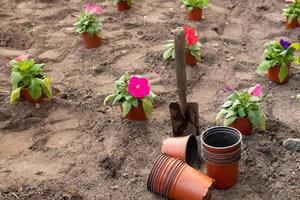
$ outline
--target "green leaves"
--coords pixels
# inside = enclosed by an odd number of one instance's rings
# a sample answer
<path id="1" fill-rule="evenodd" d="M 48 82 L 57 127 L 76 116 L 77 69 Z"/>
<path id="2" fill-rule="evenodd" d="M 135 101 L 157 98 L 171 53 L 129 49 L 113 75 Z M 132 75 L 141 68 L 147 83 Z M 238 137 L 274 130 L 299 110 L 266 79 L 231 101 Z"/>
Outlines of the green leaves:
<path id="1" fill-rule="evenodd" d="M 146 116 L 147 116 L 148 119 L 153 110 L 153 106 L 151 100 L 147 99 L 149 98 L 144 98 L 142 101 L 143 108 Z"/>
<path id="2" fill-rule="evenodd" d="M 28 88 L 30 96 L 35 100 L 37 100 L 41 97 L 42 93 L 42 89 L 37 79 L 31 79 L 31 83 L 29 87 Z"/>
<path id="3" fill-rule="evenodd" d="M 203 8 L 208 6 L 209 2 L 209 0 L 181 0 L 181 2 L 185 5 L 188 10 L 191 10 L 191 8 Z"/>
<path id="4" fill-rule="evenodd" d="M 11 79 L 11 83 L 14 89 L 15 88 L 16 88 L 21 81 L 22 81 L 23 77 L 21 74 L 22 73 L 16 72 L 13 71 L 11 74 L 10 79 Z"/>
<path id="5" fill-rule="evenodd" d="M 224 120 L 224 126 L 228 126 L 232 124 L 237 118 L 236 116 L 232 116 L 234 117 L 226 118 Z"/>
<path id="6" fill-rule="evenodd" d="M 163 55 L 163 59 L 166 60 L 170 59 L 170 57 L 171 59 L 174 51 L 174 43 L 173 46 L 170 47 L 166 49 Z"/>
<path id="7" fill-rule="evenodd" d="M 288 75 L 289 74 L 289 70 L 287 64 L 283 63 L 280 68 L 279 75 L 278 73 L 280 83 L 284 81 Z"/>
<path id="8" fill-rule="evenodd" d="M 126 101 L 122 103 L 122 112 L 123 110 L 122 115 L 124 117 L 126 117 L 130 111 L 132 107 L 132 105 Z"/>
<path id="9" fill-rule="evenodd" d="M 10 104 L 13 104 L 20 96 L 20 94 L 22 87 L 20 87 L 15 89 L 14 89 L 11 94 L 10 99 Z"/>
<path id="10" fill-rule="evenodd" d="M 260 74 L 264 73 L 269 69 L 275 65 L 276 65 L 276 61 L 274 60 L 264 60 L 258 67 L 256 71 L 258 71 L 256 72 Z"/>
<path id="11" fill-rule="evenodd" d="M 80 33 L 81 34 L 86 32 L 90 35 L 92 36 L 96 35 L 96 36 L 100 37 L 101 35 L 102 24 L 96 19 L 94 15 L 90 13 L 85 11 L 86 12 L 81 13 L 81 14 L 74 25 L 76 26 L 76 32 Z"/>
<path id="12" fill-rule="evenodd" d="M 288 5 L 287 6 L 287 7 L 283 9 L 283 14 L 285 17 L 286 15 L 288 19 L 288 23 L 292 23 L 295 19 L 296 20 L 300 18 L 300 2 L 296 2 L 298 1 L 295 2 Z"/>
<path id="13" fill-rule="evenodd" d="M 39 78 L 37 79 L 42 89 L 42 91 L 48 99 L 49 100 L 53 99 L 52 98 L 52 94 L 51 90 L 46 83 L 47 82 L 43 79 L 39 79 Z"/>

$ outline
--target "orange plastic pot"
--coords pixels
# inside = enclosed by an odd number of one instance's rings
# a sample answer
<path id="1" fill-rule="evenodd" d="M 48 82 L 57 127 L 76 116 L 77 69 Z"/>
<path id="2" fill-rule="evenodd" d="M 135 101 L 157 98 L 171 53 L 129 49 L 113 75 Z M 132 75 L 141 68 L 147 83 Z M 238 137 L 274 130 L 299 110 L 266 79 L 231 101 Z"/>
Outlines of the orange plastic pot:
<path id="1" fill-rule="evenodd" d="M 122 1 L 118 3 L 117 4 L 118 11 L 123 11 L 128 10 L 132 7 L 129 5 L 128 5 L 126 1 Z"/>
<path id="2" fill-rule="evenodd" d="M 198 156 L 198 145 L 197 138 L 193 135 L 188 135 L 190 136 L 180 137 L 176 137 L 165 139 L 161 148 L 161 152 L 173 157 L 179 159 L 186 161 L 188 165 L 193 165 L 196 160 Z"/>
<path id="3" fill-rule="evenodd" d="M 25 100 L 33 104 L 42 103 L 44 102 L 44 99 L 48 98 L 42 93 L 41 97 L 39 99 L 35 100 L 31 97 L 28 89 L 27 88 L 23 88 L 21 91 L 21 97 Z"/>
<path id="4" fill-rule="evenodd" d="M 253 132 L 253 126 L 251 122 L 248 117 L 246 117 L 240 118 L 242 117 L 238 118 L 231 124 L 229 126 L 234 128 L 240 131 L 242 133 L 240 134 L 247 135 L 251 135 Z"/>
<path id="5" fill-rule="evenodd" d="M 222 160 L 226 161 L 231 159 L 235 159 L 241 155 L 242 148 L 241 147 L 236 150 L 232 152 L 228 153 L 221 153 L 223 154 L 217 153 L 213 153 L 209 151 L 204 148 L 203 147 L 202 152 L 203 156 L 205 156 L 211 159 L 220 160 Z"/>
<path id="6" fill-rule="evenodd" d="M 300 26 L 299 25 L 299 24 L 297 19 L 296 19 L 291 23 L 288 22 L 288 20 L 287 18 L 285 25 L 287 30 L 288 29 L 294 29 Z"/>
<path id="7" fill-rule="evenodd" d="M 186 63 L 187 65 L 191 65 L 192 66 L 197 64 L 197 60 L 190 52 L 186 52 Z"/>
<path id="8" fill-rule="evenodd" d="M 133 106 L 132 106 L 130 111 L 129 112 L 124 118 L 128 120 L 137 121 L 142 121 L 147 120 L 147 118 L 144 111 L 143 106 L 141 101 L 140 100 L 137 108 L 136 108 Z M 122 105 L 121 107 L 121 112 L 122 110 Z"/>
<path id="9" fill-rule="evenodd" d="M 289 79 L 290 73 L 291 64 L 288 64 L 288 74 L 286 78 L 281 82 L 280 83 L 279 74 L 281 66 L 282 65 L 276 65 L 268 70 L 267 73 L 268 78 L 272 81 L 278 84 L 283 84 L 287 83 Z"/>
<path id="10" fill-rule="evenodd" d="M 91 48 L 96 48 L 100 46 L 102 42 L 102 41 L 101 37 L 99 37 L 95 35 L 91 36 L 91 35 L 85 32 L 85 33 L 82 34 L 82 37 L 84 41 L 85 47 L 90 49 Z"/>
<path id="11" fill-rule="evenodd" d="M 187 13 L 187 19 L 193 21 L 201 21 L 202 19 L 202 9 L 200 8 L 194 8 L 192 11 Z"/>
<path id="12" fill-rule="evenodd" d="M 187 165 L 181 170 L 181 171 L 178 175 L 171 188 L 172 188 L 170 192 L 170 199 L 179 200 L 197 200 L 208 199 L 210 196 L 212 188 L 213 188 L 214 180 L 193 168 Z"/>
<path id="13" fill-rule="evenodd" d="M 201 134 L 201 142 L 202 148 L 204 148 L 209 152 L 221 154 L 228 153 L 235 151 L 241 147 L 242 141 L 242 135 L 237 129 L 230 127 L 220 126 L 216 126 L 218 127 L 213 127 L 206 130 Z"/>
<path id="14" fill-rule="evenodd" d="M 220 189 L 226 189 L 232 187 L 237 182 L 238 168 L 239 160 L 233 162 L 228 164 L 216 164 L 205 160 L 205 164 L 207 175 L 215 180 L 215 188 Z"/>

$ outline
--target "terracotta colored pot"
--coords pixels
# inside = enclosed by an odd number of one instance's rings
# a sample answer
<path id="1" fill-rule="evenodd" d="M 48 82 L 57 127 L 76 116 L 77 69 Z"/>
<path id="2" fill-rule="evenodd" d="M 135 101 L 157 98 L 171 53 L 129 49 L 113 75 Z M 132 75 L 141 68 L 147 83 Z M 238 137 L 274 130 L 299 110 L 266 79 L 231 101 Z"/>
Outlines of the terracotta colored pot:
<path id="1" fill-rule="evenodd" d="M 217 127 L 213 127 L 206 130 L 202 133 L 201 138 L 201 143 L 202 147 L 209 151 L 213 153 L 217 153 L 221 154 L 228 153 L 232 152 L 236 150 L 241 147 L 242 141 L 242 136 L 240 132 L 236 129 L 230 127 L 218 126 Z"/>
<path id="2" fill-rule="evenodd" d="M 228 160 L 235 159 L 241 155 L 241 151 L 242 151 L 241 147 L 236 150 L 232 152 L 228 153 L 221 153 L 223 154 L 217 153 L 213 153 L 209 151 L 204 148 L 202 148 L 202 152 L 203 156 L 207 156 L 209 159 L 222 160 L 226 161 Z"/>
<path id="3" fill-rule="evenodd" d="M 186 63 L 187 65 L 191 65 L 192 66 L 197 64 L 197 60 L 190 52 L 186 52 Z"/>
<path id="4" fill-rule="evenodd" d="M 294 29 L 300 26 L 299 25 L 299 24 L 297 19 L 295 19 L 292 23 L 288 23 L 288 19 L 287 18 L 285 25 L 287 30 L 288 29 Z"/>
<path id="5" fill-rule="evenodd" d="M 123 2 L 119 2 L 117 5 L 118 11 L 123 11 L 128 10 L 132 7 L 128 5 L 126 1 L 121 1 Z"/>
<path id="6" fill-rule="evenodd" d="M 193 200 L 208 199 L 210 196 L 211 191 L 213 187 L 214 181 L 213 179 L 205 175 L 193 168 L 188 165 L 184 167 L 174 183 L 170 192 L 170 199 L 179 200 Z"/>
<path id="7" fill-rule="evenodd" d="M 96 48 L 100 46 L 102 42 L 102 41 L 101 37 L 95 36 L 97 35 L 92 36 L 85 32 L 85 33 L 82 34 L 82 37 L 84 41 L 86 49 L 87 48 Z"/>
<path id="8" fill-rule="evenodd" d="M 248 117 L 246 117 L 240 118 L 242 117 L 238 118 L 230 125 L 229 126 L 234 128 L 240 131 L 242 133 L 240 134 L 247 135 L 251 135 L 253 132 L 253 126 Z"/>
<path id="9" fill-rule="evenodd" d="M 187 19 L 193 21 L 201 21 L 202 19 L 202 9 L 200 8 L 194 8 L 192 11 L 187 13 Z"/>
<path id="10" fill-rule="evenodd" d="M 173 157 L 179 159 L 186 161 L 188 165 L 193 165 L 196 160 L 198 156 L 198 147 L 197 138 L 193 135 L 188 135 L 190 136 L 181 137 L 177 137 L 165 139 L 161 148 L 161 152 Z"/>
<path id="11" fill-rule="evenodd" d="M 139 101 L 139 104 L 137 108 L 136 108 L 132 106 L 131 109 L 127 115 L 127 116 L 124 117 L 125 119 L 135 121 L 142 121 L 147 120 L 147 118 L 144 112 L 143 105 L 142 107 L 142 103 L 143 102 Z M 121 107 L 121 112 L 122 110 L 122 105 Z"/>
<path id="12" fill-rule="evenodd" d="M 165 198 L 169 198 L 170 197 L 170 193 L 172 185 L 172 184 L 175 180 L 176 179 L 176 175 L 180 174 L 180 172 L 186 165 L 184 161 L 179 161 L 181 162 L 176 163 L 176 165 L 174 165 L 174 168 L 167 178 L 166 181 L 165 187 L 163 189 L 163 195 Z"/>
<path id="13" fill-rule="evenodd" d="M 42 103 L 44 102 L 44 99 L 48 98 L 42 93 L 41 97 L 37 100 L 35 100 L 31 97 L 28 89 L 27 88 L 23 88 L 21 91 L 21 97 L 25 100 L 33 104 Z"/>
<path id="14" fill-rule="evenodd" d="M 205 161 L 205 165 L 207 173 L 207 175 L 215 180 L 215 187 L 218 189 L 226 189 L 232 186 L 237 182 L 238 168 L 239 160 L 233 162 L 229 164 L 218 164 L 212 163 L 206 160 Z"/>
<path id="15" fill-rule="evenodd" d="M 268 78 L 274 82 L 278 84 L 283 84 L 287 83 L 289 79 L 290 73 L 291 64 L 288 64 L 288 75 L 284 81 L 280 83 L 279 76 L 280 69 L 281 65 L 276 65 L 268 70 L 267 73 Z"/>

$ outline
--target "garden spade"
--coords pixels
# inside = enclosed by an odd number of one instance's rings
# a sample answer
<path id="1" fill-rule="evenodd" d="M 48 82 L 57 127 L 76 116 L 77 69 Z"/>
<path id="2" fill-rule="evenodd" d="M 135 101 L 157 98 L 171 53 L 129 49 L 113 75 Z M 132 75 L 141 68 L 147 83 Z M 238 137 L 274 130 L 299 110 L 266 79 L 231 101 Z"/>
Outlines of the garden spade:
<path id="1" fill-rule="evenodd" d="M 169 107 L 172 125 L 173 133 L 174 136 L 185 136 L 191 134 L 195 135 L 199 135 L 199 118 L 198 104 L 195 102 L 187 103 L 186 92 L 186 69 L 185 46 L 185 36 L 184 32 L 182 28 L 177 28 L 174 33 L 175 37 L 175 55 L 176 75 L 177 87 L 179 98 L 179 102 L 172 102 Z"/>

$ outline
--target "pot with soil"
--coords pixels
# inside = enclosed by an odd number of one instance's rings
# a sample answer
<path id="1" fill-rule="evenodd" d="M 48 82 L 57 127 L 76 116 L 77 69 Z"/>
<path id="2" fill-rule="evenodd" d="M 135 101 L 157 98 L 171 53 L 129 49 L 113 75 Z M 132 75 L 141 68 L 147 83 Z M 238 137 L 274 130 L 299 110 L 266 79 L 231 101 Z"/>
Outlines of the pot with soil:
<path id="1" fill-rule="evenodd" d="M 104 101 L 104 105 L 111 101 L 114 102 L 111 104 L 115 105 L 116 103 L 120 103 L 123 118 L 130 120 L 139 121 L 145 120 L 149 117 L 152 112 L 153 108 L 153 103 L 155 95 L 151 92 L 148 80 L 144 77 L 138 75 L 134 75 L 130 76 L 127 72 L 122 76 L 121 76 L 119 80 L 115 82 L 116 89 L 113 94 L 106 97 Z"/>
<path id="2" fill-rule="evenodd" d="M 201 21 L 202 19 L 202 9 L 200 8 L 194 8 L 190 11 L 188 11 L 187 15 L 187 19 L 191 21 Z"/>
<path id="3" fill-rule="evenodd" d="M 286 6 L 283 10 L 283 15 L 286 16 L 286 29 L 293 29 L 299 27 L 300 11 L 300 1 L 297 0 L 290 4 Z"/>
<path id="4" fill-rule="evenodd" d="M 102 37 L 101 39 L 102 33 L 101 29 L 102 27 L 102 23 L 98 20 L 96 18 L 96 14 L 99 14 L 104 10 L 100 7 L 93 3 L 89 3 L 85 5 L 85 10 L 77 19 L 76 23 L 74 24 L 76 27 L 76 32 L 81 34 L 84 41 L 85 47 L 90 49 L 91 48 L 96 48 L 100 46 L 102 42 Z"/>
<path id="5" fill-rule="evenodd" d="M 230 127 L 213 127 L 203 132 L 201 136 L 202 154 L 205 164 L 207 175 L 215 180 L 215 187 L 218 189 L 224 189 L 232 187 L 237 181 L 238 169 L 238 165 L 241 154 L 242 138 L 241 133 L 237 130 Z"/>
<path id="6" fill-rule="evenodd" d="M 123 11 L 128 10 L 130 9 L 132 4 L 132 0 L 117 0 L 117 7 L 118 11 Z"/>
<path id="7" fill-rule="evenodd" d="M 190 136 L 180 137 L 176 137 L 165 139 L 161 148 L 161 152 L 173 157 L 173 158 L 180 159 L 188 163 L 192 167 L 198 156 L 198 145 L 197 138 L 193 135 L 188 135 Z"/>
<path id="8" fill-rule="evenodd" d="M 289 80 L 291 66 L 290 62 L 287 66 L 288 67 L 288 71 L 286 77 L 287 78 L 285 78 L 281 81 L 279 77 L 281 67 L 283 66 L 279 65 L 276 65 L 272 67 L 269 70 L 268 68 L 267 74 L 266 72 L 268 78 L 272 81 L 278 84 L 284 84 L 288 82 Z"/>
<path id="9" fill-rule="evenodd" d="M 244 135 L 251 135 L 253 132 L 253 126 L 251 122 L 248 117 L 238 117 L 233 123 L 229 125 L 229 126 L 238 130 Z"/>
<path id="10" fill-rule="evenodd" d="M 297 19 L 293 20 L 290 24 L 288 21 L 288 19 L 285 23 L 286 29 L 294 29 L 298 27 L 299 27 L 299 23 Z"/>
<path id="11" fill-rule="evenodd" d="M 203 8 L 207 7 L 209 3 L 209 1 L 207 0 L 196 0 L 198 1 L 192 0 L 182 0 L 182 2 L 184 5 L 187 11 L 187 19 L 193 21 L 200 21 L 202 20 L 202 16 Z"/>
<path id="12" fill-rule="evenodd" d="M 47 75 L 43 71 L 45 64 L 37 64 L 35 60 L 29 55 L 22 55 L 11 61 L 10 64 L 12 65 L 11 82 L 13 90 L 12 90 L 10 99 L 10 103 L 13 104 L 20 96 L 27 101 L 33 104 L 42 103 L 46 99 L 51 100 L 52 98 L 51 88 L 50 81 Z"/>
<path id="13" fill-rule="evenodd" d="M 214 180 L 198 171 L 194 169 L 188 165 L 183 161 L 172 157 L 165 154 L 161 154 L 156 161 L 153 166 L 148 178 L 147 185 L 148 190 L 169 199 L 180 200 L 184 200 L 188 199 L 190 200 L 209 199 L 211 195 L 212 188 Z"/>
<path id="14" fill-rule="evenodd" d="M 188 50 L 186 53 L 186 64 L 192 66 L 196 65 L 197 64 L 197 60 Z"/>

